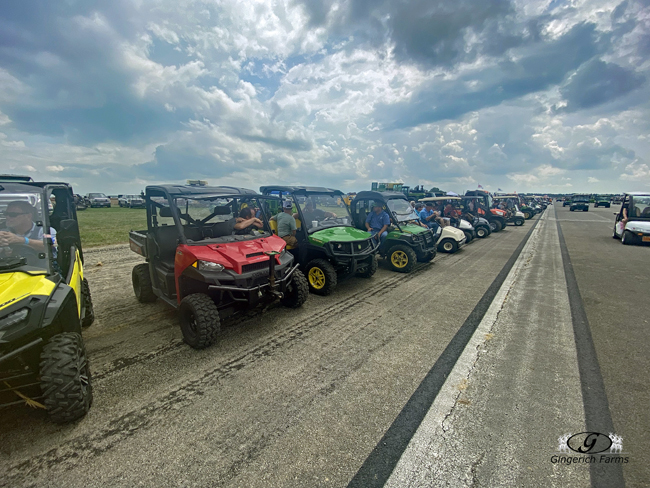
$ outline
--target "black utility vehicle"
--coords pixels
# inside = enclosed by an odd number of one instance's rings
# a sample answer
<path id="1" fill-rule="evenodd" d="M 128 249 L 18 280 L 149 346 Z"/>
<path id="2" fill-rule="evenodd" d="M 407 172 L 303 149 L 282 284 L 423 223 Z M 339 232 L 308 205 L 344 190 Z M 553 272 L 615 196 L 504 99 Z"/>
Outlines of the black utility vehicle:
<path id="1" fill-rule="evenodd" d="M 496 215 L 492 210 L 493 201 L 489 193 L 480 191 L 468 191 L 465 195 L 460 197 L 462 200 L 463 204 L 471 214 L 477 215 L 488 221 L 491 232 L 498 232 L 506 227 L 506 221 L 504 217 L 500 215 Z"/>
<path id="2" fill-rule="evenodd" d="M 83 256 L 72 189 L 67 183 L 34 182 L 28 177 L 1 176 L 0 181 L 0 238 L 5 244 L 0 247 L 0 407 L 21 404 L 44 408 L 55 423 L 74 421 L 84 416 L 89 409 L 92 401 L 91 377 L 81 329 L 93 323 L 94 315 L 88 282 L 83 276 Z M 21 238 L 24 242 L 14 242 L 22 234 L 19 229 L 34 225 L 38 232 Z M 56 242 L 52 237 L 51 228 L 56 232 Z"/>
<path id="3" fill-rule="evenodd" d="M 133 289 L 139 302 L 152 302 L 159 298 L 173 307 L 179 309 L 182 334 L 186 343 L 197 349 L 205 348 L 215 342 L 220 328 L 220 317 L 240 309 L 247 309 L 278 298 L 283 305 L 293 308 L 300 307 L 308 298 L 308 286 L 291 253 L 285 251 L 286 241 L 272 234 L 263 206 L 271 200 L 248 189 L 229 187 L 163 185 L 146 187 L 145 194 L 148 230 L 130 231 L 130 246 L 133 251 L 143 256 L 147 262 L 134 267 L 132 274 Z M 239 228 L 238 216 L 244 207 L 259 210 L 259 224 L 252 224 L 246 228 Z"/>
<path id="4" fill-rule="evenodd" d="M 573 195 L 572 200 L 570 206 L 570 211 L 581 210 L 585 212 L 589 210 L 590 195 Z"/>
<path id="5" fill-rule="evenodd" d="M 594 204 L 594 208 L 603 207 L 610 208 L 611 203 L 609 197 L 608 197 L 604 195 L 598 195 L 595 197 Z"/>

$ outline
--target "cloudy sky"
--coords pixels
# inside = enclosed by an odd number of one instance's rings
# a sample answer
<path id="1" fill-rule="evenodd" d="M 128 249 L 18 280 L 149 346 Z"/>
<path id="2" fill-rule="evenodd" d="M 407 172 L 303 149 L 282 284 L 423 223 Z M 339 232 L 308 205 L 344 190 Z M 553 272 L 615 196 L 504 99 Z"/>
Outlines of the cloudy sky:
<path id="1" fill-rule="evenodd" d="M 477 188 L 548 192 L 613 192 L 650 189 L 650 7 L 647 0 L 273 0 L 190 0 L 24 1 L 0 4 L 0 171 L 71 182 L 77 192 L 102 191 L 112 194 L 138 192 L 147 184 L 201 178 L 213 183 L 253 187 L 273 183 L 324 185 L 347 191 L 369 189 L 370 181 L 399 181 L 457 191 Z"/>

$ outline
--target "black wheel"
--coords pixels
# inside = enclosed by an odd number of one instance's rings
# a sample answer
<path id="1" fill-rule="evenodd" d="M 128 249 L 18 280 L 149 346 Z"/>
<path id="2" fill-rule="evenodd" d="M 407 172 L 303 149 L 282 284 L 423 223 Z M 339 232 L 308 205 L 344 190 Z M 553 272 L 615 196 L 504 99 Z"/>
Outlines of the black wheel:
<path id="1" fill-rule="evenodd" d="M 573 212 L 574 210 L 574 208 L 570 208 L 570 211 Z"/>
<path id="2" fill-rule="evenodd" d="M 83 302 L 82 304 L 81 323 L 82 327 L 89 327 L 94 321 L 95 317 L 93 304 L 88 282 L 87 279 L 84 278 L 82 282 L 82 298 Z"/>
<path id="3" fill-rule="evenodd" d="M 518 217 L 520 218 L 515 218 L 514 223 L 515 226 L 522 226 L 524 223 L 524 218 Z"/>
<path id="4" fill-rule="evenodd" d="M 436 250 L 432 250 L 427 252 L 418 254 L 417 259 L 418 262 L 427 263 L 432 261 L 436 255 Z"/>
<path id="5" fill-rule="evenodd" d="M 590 209 L 586 208 L 584 210 L 585 212 L 589 212 L 587 211 Z"/>
<path id="6" fill-rule="evenodd" d="M 629 245 L 633 244 L 634 240 L 634 236 L 632 232 L 625 230 L 622 236 L 621 241 L 624 245 Z"/>
<path id="7" fill-rule="evenodd" d="M 364 269 L 364 270 L 357 273 L 357 276 L 364 278 L 369 278 L 373 276 L 376 272 L 378 268 L 378 260 L 376 255 L 375 253 L 372 257 L 370 264 Z"/>
<path id="8" fill-rule="evenodd" d="M 504 224 L 499 220 L 495 220 L 494 223 L 496 227 L 496 228 L 495 232 L 499 232 L 504 228 Z"/>
<path id="9" fill-rule="evenodd" d="M 390 248 L 386 256 L 392 270 L 397 272 L 408 273 L 412 270 L 417 260 L 416 254 L 411 247 L 401 244 L 397 244 Z"/>
<path id="10" fill-rule="evenodd" d="M 457 241 L 451 238 L 446 238 L 438 244 L 438 249 L 440 252 L 451 253 L 455 253 L 458 249 L 458 245 Z"/>
<path id="11" fill-rule="evenodd" d="M 619 238 L 616 233 L 616 227 L 615 225 L 613 232 L 613 236 L 611 236 L 615 239 L 619 239 Z"/>
<path id="12" fill-rule="evenodd" d="M 478 238 L 484 238 L 488 236 L 490 232 L 488 231 L 490 230 L 483 226 L 480 226 L 476 227 L 476 234 Z"/>
<path id="13" fill-rule="evenodd" d="M 330 294 L 336 286 L 337 282 L 337 274 L 335 268 L 327 261 L 323 259 L 314 259 L 308 263 L 305 269 L 305 274 L 307 278 L 311 292 L 325 296 Z"/>
<path id="14" fill-rule="evenodd" d="M 216 341 L 220 328 L 220 320 L 218 310 L 214 302 L 208 295 L 201 293 L 197 293 L 186 296 L 181 302 L 179 309 L 182 335 L 185 342 L 192 347 L 196 349 L 202 349 L 210 346 Z"/>
<path id="15" fill-rule="evenodd" d="M 463 231 L 465 235 L 466 239 L 466 243 L 467 243 L 471 242 L 474 237 L 472 233 L 469 231 Z"/>
<path id="16" fill-rule="evenodd" d="M 497 229 L 496 223 L 493 221 L 489 221 L 489 224 L 491 233 L 493 233 L 497 231 L 496 229 Z"/>
<path id="17" fill-rule="evenodd" d="M 136 298 L 142 303 L 147 303 L 154 302 L 157 298 L 153 291 L 151 279 L 149 272 L 149 265 L 145 262 L 134 267 L 132 271 L 132 284 Z"/>
<path id="18" fill-rule="evenodd" d="M 63 423 L 74 421 L 86 415 L 92 403 L 92 387 L 90 370 L 82 337 L 77 333 L 66 332 L 53 336 L 43 348 L 40 358 L 40 382 L 46 408 L 52 422 Z"/>
<path id="19" fill-rule="evenodd" d="M 530 211 L 524 211 L 524 216 L 526 220 L 531 219 L 533 215 L 532 214 Z"/>
<path id="20" fill-rule="evenodd" d="M 291 308 L 300 308 L 305 302 L 309 294 L 309 286 L 307 280 L 301 271 L 297 269 L 294 272 L 289 283 L 287 284 L 287 288 L 284 296 L 280 301 L 282 305 Z"/>

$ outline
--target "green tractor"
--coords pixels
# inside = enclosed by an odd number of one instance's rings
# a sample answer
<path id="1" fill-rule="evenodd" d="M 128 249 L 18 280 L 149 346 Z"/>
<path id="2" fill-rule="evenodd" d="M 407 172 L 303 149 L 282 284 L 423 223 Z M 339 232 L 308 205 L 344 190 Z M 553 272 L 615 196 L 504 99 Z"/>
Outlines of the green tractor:
<path id="1" fill-rule="evenodd" d="M 379 203 L 382 207 L 391 217 L 391 225 L 388 229 L 388 235 L 379 248 L 380 255 L 387 260 L 392 270 L 397 272 L 408 273 L 412 270 L 416 262 L 430 262 L 436 256 L 436 237 L 430 229 L 419 224 L 419 220 L 417 215 L 404 194 L 400 192 L 387 192 L 363 191 L 358 193 L 351 203 L 350 208 L 354 226 L 360 229 L 366 229 L 365 224 L 368 214 L 373 211 L 373 206 Z"/>
<path id="2" fill-rule="evenodd" d="M 378 242 L 367 232 L 354 228 L 345 200 L 345 195 L 337 190 L 321 187 L 289 186 L 262 186 L 259 191 L 264 195 L 279 196 L 282 201 L 288 200 L 293 202 L 293 211 L 297 226 L 296 237 L 299 244 L 295 247 L 289 246 L 285 248 L 296 257 L 309 283 L 310 291 L 320 295 L 329 295 L 335 288 L 339 279 L 355 275 L 368 278 L 374 275 L 378 266 L 377 260 Z M 276 215 L 281 211 L 280 201 L 270 200 L 265 211 L 270 215 Z M 272 219 L 270 222 L 272 230 L 277 231 L 277 224 Z"/>

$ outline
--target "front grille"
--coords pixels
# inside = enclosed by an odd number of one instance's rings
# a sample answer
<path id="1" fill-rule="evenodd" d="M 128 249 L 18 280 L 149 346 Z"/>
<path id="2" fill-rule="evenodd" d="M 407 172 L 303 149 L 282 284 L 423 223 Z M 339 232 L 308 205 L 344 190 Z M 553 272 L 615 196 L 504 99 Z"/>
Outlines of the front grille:
<path id="1" fill-rule="evenodd" d="M 260 262 L 251 264 L 247 264 L 243 266 L 242 267 L 242 271 L 243 273 L 261 270 L 268 270 L 269 268 L 269 262 L 268 260 Z"/>
<path id="2" fill-rule="evenodd" d="M 254 252 L 256 253 L 247 254 L 246 257 L 248 258 L 258 256 L 264 255 L 264 252 Z"/>
<path id="3" fill-rule="evenodd" d="M 372 247 L 370 239 L 367 240 L 351 242 L 332 242 L 331 245 L 332 252 L 336 255 L 350 255 L 363 254 L 368 252 Z"/>

